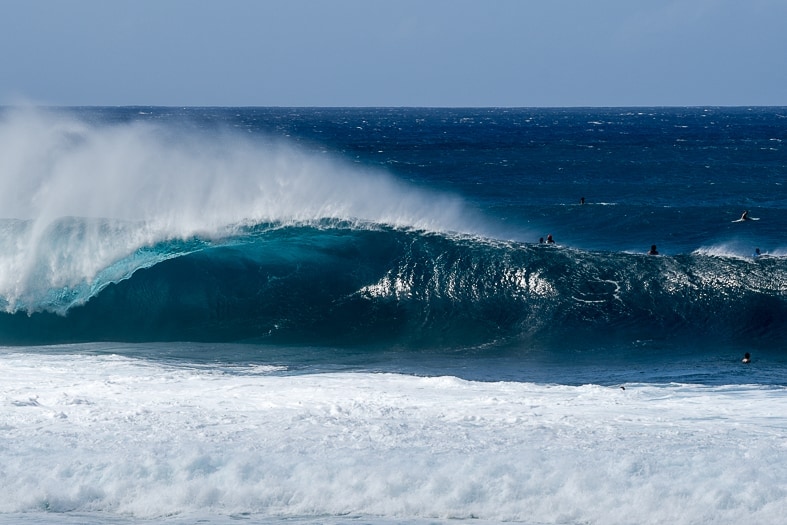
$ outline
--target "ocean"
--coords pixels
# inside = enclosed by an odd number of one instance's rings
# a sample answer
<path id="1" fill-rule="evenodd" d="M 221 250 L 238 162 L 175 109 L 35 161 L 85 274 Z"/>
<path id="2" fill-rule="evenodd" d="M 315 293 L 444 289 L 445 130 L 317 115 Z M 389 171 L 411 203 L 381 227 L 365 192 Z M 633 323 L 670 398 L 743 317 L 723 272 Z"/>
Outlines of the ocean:
<path id="1" fill-rule="evenodd" d="M 0 523 L 127 524 L 449 524 L 454 522 L 544 524 L 780 524 L 787 499 L 787 107 L 592 108 L 345 108 L 5 107 L 0 113 Z"/>

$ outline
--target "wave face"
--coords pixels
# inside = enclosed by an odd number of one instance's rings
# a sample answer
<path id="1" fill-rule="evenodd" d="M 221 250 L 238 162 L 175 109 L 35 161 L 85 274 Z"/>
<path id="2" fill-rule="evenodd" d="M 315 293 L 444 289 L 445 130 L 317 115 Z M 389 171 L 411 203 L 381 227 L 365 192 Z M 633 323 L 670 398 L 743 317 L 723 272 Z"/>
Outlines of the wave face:
<path id="1" fill-rule="evenodd" d="M 785 340 L 782 328 L 787 320 L 787 262 L 780 257 L 755 261 L 699 254 L 669 257 L 585 251 L 544 245 L 494 241 L 478 237 L 378 225 L 324 221 L 308 225 L 252 225 L 222 239 L 167 240 L 138 250 L 98 273 L 91 285 L 71 290 L 48 290 L 30 311 L 11 311 L 0 315 L 0 335 L 2 344 L 33 344 L 104 340 L 127 341 L 253 341 L 280 344 L 382 345 L 406 348 L 464 348 L 493 344 L 532 342 L 564 344 L 571 341 L 632 341 L 646 339 Z M 80 223 L 79 232 L 91 225 Z"/>

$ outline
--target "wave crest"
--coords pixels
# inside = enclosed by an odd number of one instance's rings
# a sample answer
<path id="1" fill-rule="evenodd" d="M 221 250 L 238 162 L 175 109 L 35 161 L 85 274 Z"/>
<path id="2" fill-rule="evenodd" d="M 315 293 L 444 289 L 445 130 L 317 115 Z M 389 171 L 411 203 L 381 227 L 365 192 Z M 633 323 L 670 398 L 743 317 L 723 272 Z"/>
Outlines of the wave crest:
<path id="1" fill-rule="evenodd" d="M 326 156 L 307 153 L 287 143 L 262 136 L 246 137 L 232 130 L 202 130 L 198 124 L 141 122 L 111 123 L 85 120 L 67 111 L 45 111 L 29 108 L 3 110 L 0 114 L 0 208 L 5 218 L 0 225 L 0 304 L 9 313 L 23 308 L 35 312 L 40 306 L 61 311 L 81 303 L 107 283 L 127 278 L 133 270 L 161 262 L 160 243 L 223 239 L 246 227 L 261 224 L 310 224 L 329 219 L 364 222 L 439 231 L 472 231 L 481 224 L 458 198 L 411 187 L 380 171 L 369 170 Z"/>

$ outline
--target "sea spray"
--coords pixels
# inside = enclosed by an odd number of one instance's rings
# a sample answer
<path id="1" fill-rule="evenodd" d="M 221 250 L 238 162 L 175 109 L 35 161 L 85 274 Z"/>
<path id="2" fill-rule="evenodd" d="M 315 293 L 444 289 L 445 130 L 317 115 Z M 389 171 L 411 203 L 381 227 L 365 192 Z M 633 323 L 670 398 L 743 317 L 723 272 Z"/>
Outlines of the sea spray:
<path id="1" fill-rule="evenodd" d="M 436 230 L 456 230 L 469 227 L 471 215 L 458 198 L 410 187 L 379 170 L 364 169 L 333 158 L 306 152 L 280 140 L 254 140 L 227 129 L 208 134 L 177 123 L 132 122 L 116 124 L 88 122 L 67 111 L 43 111 L 29 108 L 4 110 L 0 124 L 0 211 L 6 219 L 0 231 L 0 300 L 9 313 L 21 308 L 36 311 L 43 295 L 68 295 L 73 288 L 95 288 L 97 276 L 111 282 L 128 277 L 129 272 L 112 272 L 107 269 L 156 244 L 191 239 L 222 239 L 244 225 L 307 223 L 328 219 L 353 220 Z M 79 292 L 77 303 L 89 298 Z"/>

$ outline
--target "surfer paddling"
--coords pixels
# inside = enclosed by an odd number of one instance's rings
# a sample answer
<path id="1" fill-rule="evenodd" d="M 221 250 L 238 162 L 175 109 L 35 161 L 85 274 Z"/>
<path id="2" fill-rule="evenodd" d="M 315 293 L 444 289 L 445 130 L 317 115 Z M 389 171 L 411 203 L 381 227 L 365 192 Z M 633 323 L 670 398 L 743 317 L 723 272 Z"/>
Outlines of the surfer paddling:
<path id="1" fill-rule="evenodd" d="M 746 352 L 741 362 L 744 364 L 749 364 L 751 360 L 750 355 L 750 353 Z"/>
<path id="2" fill-rule="evenodd" d="M 751 217 L 749 214 L 749 210 L 744 210 L 740 218 L 731 222 L 736 223 L 738 223 L 752 221 L 757 221 L 760 219 L 757 217 Z"/>

